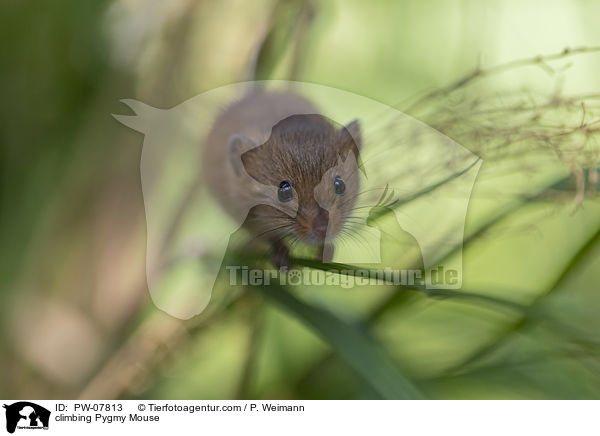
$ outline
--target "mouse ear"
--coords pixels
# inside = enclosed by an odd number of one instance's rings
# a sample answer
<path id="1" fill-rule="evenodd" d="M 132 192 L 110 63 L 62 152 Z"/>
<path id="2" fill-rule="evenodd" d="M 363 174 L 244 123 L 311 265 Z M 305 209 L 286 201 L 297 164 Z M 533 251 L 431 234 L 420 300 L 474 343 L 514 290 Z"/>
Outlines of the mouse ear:
<path id="1" fill-rule="evenodd" d="M 340 139 L 342 146 L 342 152 L 346 154 L 346 158 L 350 151 L 354 152 L 357 164 L 362 173 L 366 178 L 366 173 L 360 154 L 360 149 L 362 145 L 362 134 L 359 120 L 356 119 L 340 129 Z"/>
<path id="2" fill-rule="evenodd" d="M 342 130 L 345 130 L 352 138 L 356 147 L 360 149 L 362 145 L 362 136 L 360 123 L 358 119 L 356 119 L 351 122 L 342 128 Z"/>
<path id="3" fill-rule="evenodd" d="M 229 153 L 229 160 L 232 167 L 237 177 L 241 174 L 241 166 L 242 164 L 241 155 L 246 152 L 256 147 L 257 143 L 251 139 L 243 135 L 237 134 L 233 134 L 229 139 L 228 147 Z"/>

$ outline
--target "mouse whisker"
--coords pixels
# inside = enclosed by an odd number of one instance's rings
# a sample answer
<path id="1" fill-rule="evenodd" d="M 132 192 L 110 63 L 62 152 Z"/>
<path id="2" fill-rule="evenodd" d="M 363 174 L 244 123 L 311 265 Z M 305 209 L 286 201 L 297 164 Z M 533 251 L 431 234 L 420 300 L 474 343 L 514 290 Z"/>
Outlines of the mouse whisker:
<path id="1" fill-rule="evenodd" d="M 249 218 L 244 222 L 248 222 L 259 221 L 265 219 L 273 219 L 288 220 L 292 218 L 285 216 L 279 216 L 275 215 L 271 216 L 266 215 L 263 215 L 259 216 L 254 216 Z"/>
<path id="2" fill-rule="evenodd" d="M 300 238 L 296 236 L 292 236 L 289 246 L 289 251 L 291 252 L 294 247 L 300 240 Z"/>
<path id="3" fill-rule="evenodd" d="M 357 199 L 360 196 L 369 193 L 382 190 L 384 188 L 370 188 L 372 189 L 367 189 L 360 192 L 351 196 L 343 202 L 340 205 L 340 207 L 352 201 Z"/>
<path id="4" fill-rule="evenodd" d="M 284 229 L 291 228 L 293 227 L 293 223 L 290 223 L 283 225 L 273 228 L 267 230 L 256 235 L 251 239 L 253 240 L 258 239 L 263 236 L 267 235 L 269 233 L 283 230 Z"/>
<path id="5" fill-rule="evenodd" d="M 345 229 L 339 234 L 349 238 L 355 242 L 356 244 L 364 249 L 369 249 L 369 247 L 354 234 L 350 232 L 346 229 Z"/>
<path id="6" fill-rule="evenodd" d="M 360 210 L 369 208 L 373 208 L 376 207 L 372 205 L 369 205 L 365 206 L 361 206 L 355 207 L 349 210 L 351 211 Z"/>
<path id="7" fill-rule="evenodd" d="M 344 229 L 344 234 L 350 237 L 354 240 L 366 251 L 372 252 L 375 255 L 374 249 L 364 235 L 358 232 L 354 231 L 353 232 L 351 228 L 348 228 Z"/>
<path id="8" fill-rule="evenodd" d="M 345 201 L 340 204 L 343 205 L 349 202 L 350 201 L 354 200 L 359 197 L 359 196 L 372 191 L 376 189 L 372 189 L 368 190 L 362 191 L 352 195 L 345 199 Z"/>
<path id="9" fill-rule="evenodd" d="M 347 222 L 354 225 L 365 225 L 366 218 L 350 217 L 349 217 L 344 220 Z"/>

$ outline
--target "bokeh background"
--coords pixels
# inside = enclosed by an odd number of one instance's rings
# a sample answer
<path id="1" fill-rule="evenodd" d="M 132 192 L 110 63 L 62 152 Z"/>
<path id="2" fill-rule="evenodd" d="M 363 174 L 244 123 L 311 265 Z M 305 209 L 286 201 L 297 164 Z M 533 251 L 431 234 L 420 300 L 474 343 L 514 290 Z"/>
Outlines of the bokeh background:
<path id="1" fill-rule="evenodd" d="M 592 1 L 285 1 L 178 1 L 134 0 L 83 2 L 5 0 L 0 7 L 0 144 L 1 210 L 0 221 L 0 396 L 4 398 L 220 398 L 310 399 L 349 398 L 599 398 L 600 392 L 599 294 L 600 206 L 595 194 L 598 183 L 598 92 L 600 69 L 599 3 Z M 118 100 L 132 97 L 157 108 L 170 108 L 206 90 L 251 78 L 292 79 L 336 87 L 397 107 L 448 135 L 484 158 L 467 217 L 462 291 L 435 294 L 411 289 L 265 289 L 260 292 L 224 291 L 202 315 L 186 322 L 157 311 L 149 298 L 145 277 L 146 229 L 140 178 L 142 135 L 119 124 L 110 114 L 128 112 Z"/>

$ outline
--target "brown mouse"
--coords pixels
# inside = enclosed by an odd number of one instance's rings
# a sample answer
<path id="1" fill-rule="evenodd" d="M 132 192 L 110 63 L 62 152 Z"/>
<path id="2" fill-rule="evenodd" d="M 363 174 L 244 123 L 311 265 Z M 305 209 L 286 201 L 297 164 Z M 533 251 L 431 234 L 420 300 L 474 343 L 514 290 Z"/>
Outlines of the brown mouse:
<path id="1" fill-rule="evenodd" d="M 291 92 L 254 91 L 229 106 L 217 117 L 206 140 L 204 155 L 204 176 L 211 192 L 226 211 L 252 233 L 255 238 L 269 242 L 271 246 L 271 260 L 277 268 L 289 267 L 289 245 L 298 242 L 319 246 L 319 259 L 330 261 L 333 255 L 332 241 L 343 229 L 354 208 L 359 188 L 359 150 L 361 143 L 360 125 L 356 120 L 341 128 L 325 117 L 305 98 Z"/>

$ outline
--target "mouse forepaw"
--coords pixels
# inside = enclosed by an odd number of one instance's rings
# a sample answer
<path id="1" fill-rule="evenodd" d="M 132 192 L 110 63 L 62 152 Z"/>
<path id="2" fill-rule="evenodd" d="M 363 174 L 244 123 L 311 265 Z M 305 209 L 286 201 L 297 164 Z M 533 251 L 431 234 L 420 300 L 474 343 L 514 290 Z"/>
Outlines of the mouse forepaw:
<path id="1" fill-rule="evenodd" d="M 284 243 L 280 242 L 272 243 L 271 260 L 272 264 L 279 270 L 285 269 L 289 269 L 291 265 L 290 259 L 290 255 L 288 247 Z"/>
<path id="2" fill-rule="evenodd" d="M 321 262 L 326 263 L 331 263 L 333 259 L 334 253 L 334 248 L 333 244 L 327 243 L 323 243 L 325 244 L 320 245 L 319 249 L 320 257 Z"/>

